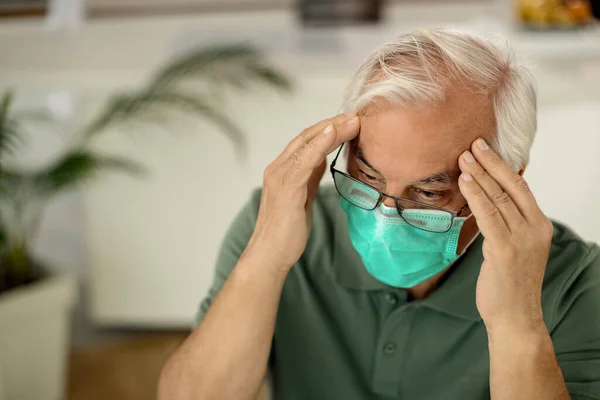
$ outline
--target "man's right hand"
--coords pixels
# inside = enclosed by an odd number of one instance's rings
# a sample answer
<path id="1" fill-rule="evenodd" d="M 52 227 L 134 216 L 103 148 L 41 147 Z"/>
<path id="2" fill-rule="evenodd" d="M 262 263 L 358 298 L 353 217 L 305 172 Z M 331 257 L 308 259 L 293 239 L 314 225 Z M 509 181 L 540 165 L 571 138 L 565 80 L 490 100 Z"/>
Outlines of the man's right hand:
<path id="1" fill-rule="evenodd" d="M 312 203 L 316 195 L 320 181 L 326 168 L 326 156 L 342 144 L 356 137 L 359 132 L 359 120 L 357 114 L 341 114 L 331 119 L 324 120 L 302 131 L 265 170 L 262 195 L 258 217 L 253 234 L 244 254 L 263 257 L 268 254 L 269 264 L 285 273 L 296 263 L 305 249 L 311 228 L 312 214 Z"/>
<path id="2" fill-rule="evenodd" d="M 344 142 L 351 140 L 359 134 L 359 121 L 357 115 L 340 115 L 306 129 L 287 146 L 284 151 L 266 168 L 259 214 L 253 233 L 245 250 L 211 304 L 199 325 L 177 351 L 172 354 L 162 370 L 159 385 L 159 399 L 250 399 L 257 393 L 267 371 L 267 364 L 272 344 L 278 307 L 285 278 L 291 267 L 298 261 L 306 246 L 311 226 L 312 204 L 325 168 L 326 156 Z"/>

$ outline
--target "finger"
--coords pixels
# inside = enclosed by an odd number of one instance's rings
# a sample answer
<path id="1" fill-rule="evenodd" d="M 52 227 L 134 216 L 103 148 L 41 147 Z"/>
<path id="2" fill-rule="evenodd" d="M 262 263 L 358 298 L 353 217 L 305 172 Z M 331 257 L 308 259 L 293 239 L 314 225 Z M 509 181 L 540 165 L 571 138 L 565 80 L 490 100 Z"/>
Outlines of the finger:
<path id="1" fill-rule="evenodd" d="M 326 156 L 332 152 L 344 143 L 348 142 L 357 137 L 360 131 L 360 119 L 356 114 L 355 116 L 345 121 L 341 124 L 337 126 L 336 131 L 336 135 L 334 143 L 330 147 L 326 152 Z"/>
<path id="2" fill-rule="evenodd" d="M 469 173 L 481 188 L 487 197 L 496 207 L 499 211 L 505 223 L 511 231 L 524 222 L 524 218 L 510 197 L 498 184 L 483 168 L 475 159 L 470 151 L 465 151 L 459 159 L 459 166 L 462 172 Z"/>
<path id="3" fill-rule="evenodd" d="M 507 238 L 509 234 L 509 230 L 498 209 L 489 199 L 483 190 L 470 174 L 465 172 L 460 176 L 459 185 L 461 192 L 467 201 L 472 212 L 476 220 L 479 229 L 486 239 L 497 240 L 503 240 Z"/>
<path id="4" fill-rule="evenodd" d="M 324 162 L 329 150 L 335 142 L 337 133 L 336 128 L 330 125 L 330 129 L 325 129 L 302 148 L 297 153 L 292 159 L 288 161 L 289 167 L 285 168 L 284 182 L 295 187 L 306 187 L 307 184 L 315 169 Z"/>
<path id="5" fill-rule="evenodd" d="M 345 122 L 349 120 L 355 116 L 355 114 L 340 114 L 332 118 L 323 120 L 305 129 L 289 143 L 280 156 L 281 160 L 285 160 L 290 158 L 297 152 L 323 131 L 329 124 L 333 124 L 334 127 L 338 128 L 338 131 L 343 132 L 352 127 L 352 123 L 347 127 L 342 128 Z"/>
<path id="6" fill-rule="evenodd" d="M 488 173 L 513 200 L 516 206 L 524 217 L 529 220 L 534 217 L 538 217 L 541 212 L 529 187 L 525 180 L 498 156 L 481 137 L 472 144 L 472 152 L 476 159 L 480 164 Z"/>

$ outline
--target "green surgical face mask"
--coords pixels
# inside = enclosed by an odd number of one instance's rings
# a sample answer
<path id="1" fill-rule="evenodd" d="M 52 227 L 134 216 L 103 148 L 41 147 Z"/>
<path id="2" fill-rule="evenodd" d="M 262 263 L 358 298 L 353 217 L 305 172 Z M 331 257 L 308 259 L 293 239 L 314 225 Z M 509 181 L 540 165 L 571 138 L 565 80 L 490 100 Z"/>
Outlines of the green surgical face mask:
<path id="1" fill-rule="evenodd" d="M 368 272 L 378 280 L 388 285 L 401 288 L 411 288 L 440 272 L 458 258 L 457 251 L 458 241 L 461 229 L 467 217 L 455 217 L 449 231 L 442 233 L 425 231 L 408 225 L 395 209 L 382 204 L 373 210 L 365 210 L 353 205 L 342 197 L 341 205 L 348 217 L 349 236 L 354 247 L 360 256 Z M 439 211 L 415 209 L 403 211 L 415 218 L 421 218 L 425 221 L 451 223 L 440 219 L 452 219 L 447 214 Z"/>

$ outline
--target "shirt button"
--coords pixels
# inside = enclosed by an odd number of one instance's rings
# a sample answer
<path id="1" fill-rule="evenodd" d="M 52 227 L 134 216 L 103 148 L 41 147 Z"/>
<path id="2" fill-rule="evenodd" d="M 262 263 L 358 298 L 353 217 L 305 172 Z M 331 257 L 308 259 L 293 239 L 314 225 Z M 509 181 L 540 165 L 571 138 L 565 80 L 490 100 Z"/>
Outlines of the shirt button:
<path id="1" fill-rule="evenodd" d="M 396 305 L 398 302 L 397 296 L 395 294 L 391 293 L 386 293 L 385 298 L 387 302 L 391 305 Z"/>
<path id="2" fill-rule="evenodd" d="M 396 343 L 392 342 L 385 343 L 383 351 L 385 355 L 390 355 L 390 356 L 396 353 L 397 349 L 397 347 Z"/>

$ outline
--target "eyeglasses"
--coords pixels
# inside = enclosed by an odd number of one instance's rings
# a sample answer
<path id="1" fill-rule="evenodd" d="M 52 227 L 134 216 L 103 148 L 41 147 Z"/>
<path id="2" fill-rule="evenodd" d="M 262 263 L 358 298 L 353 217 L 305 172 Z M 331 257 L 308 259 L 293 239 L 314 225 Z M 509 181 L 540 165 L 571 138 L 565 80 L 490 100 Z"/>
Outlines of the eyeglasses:
<path id="1" fill-rule="evenodd" d="M 386 197 L 394 200 L 398 213 L 404 222 L 414 227 L 425 231 L 443 233 L 449 231 L 452 226 L 454 219 L 459 216 L 468 206 L 466 203 L 458 212 L 450 211 L 437 207 L 411 200 L 388 195 L 369 185 L 356 179 L 344 172 L 337 170 L 335 166 L 344 145 L 342 145 L 331 164 L 330 170 L 337 190 L 342 197 L 352 204 L 364 210 L 373 210 L 377 208 Z"/>

